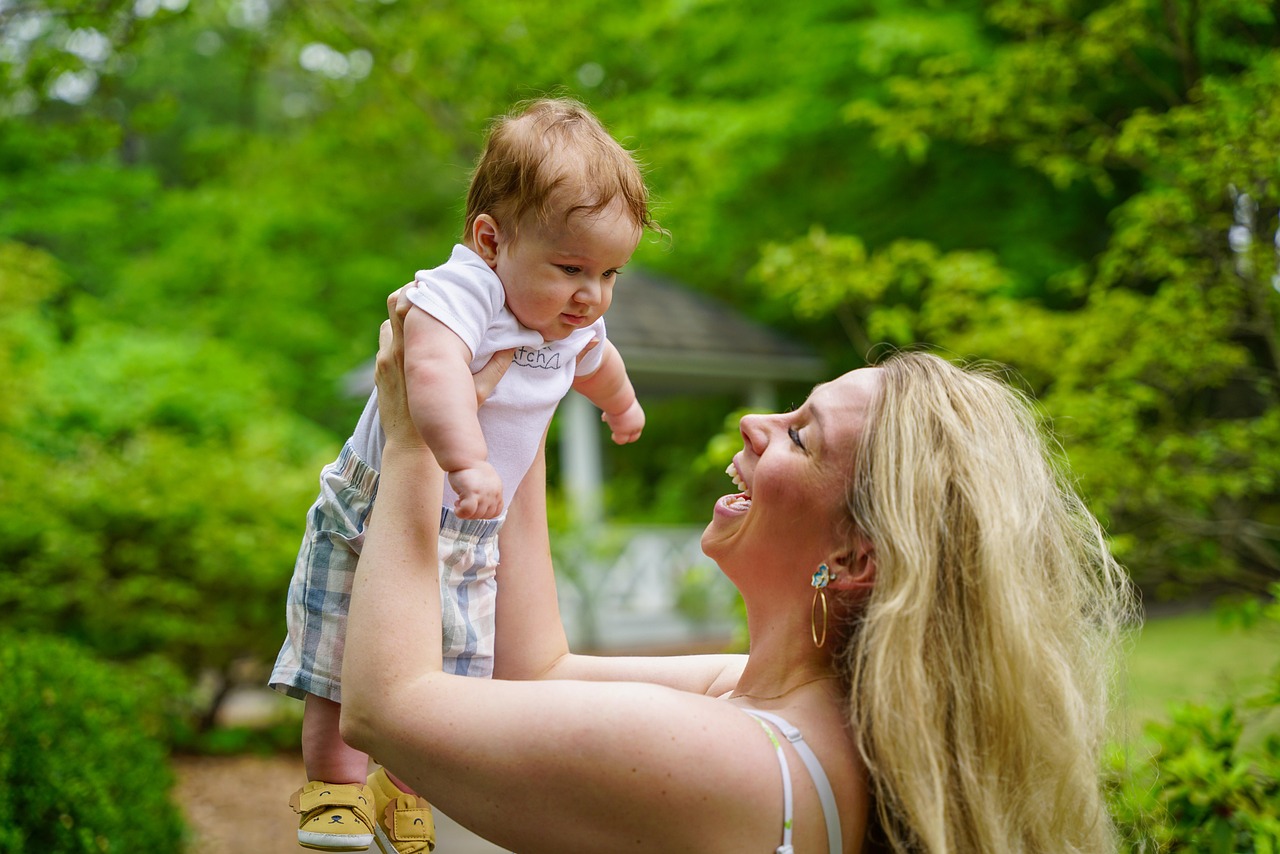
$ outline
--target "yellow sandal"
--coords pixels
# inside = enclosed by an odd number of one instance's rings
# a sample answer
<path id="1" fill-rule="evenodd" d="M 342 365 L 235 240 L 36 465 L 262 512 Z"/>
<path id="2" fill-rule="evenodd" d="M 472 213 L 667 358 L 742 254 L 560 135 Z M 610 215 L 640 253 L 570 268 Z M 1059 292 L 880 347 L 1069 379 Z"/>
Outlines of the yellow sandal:
<path id="1" fill-rule="evenodd" d="M 382 854 L 427 854 L 435 849 L 435 829 L 431 807 L 427 801 L 399 789 L 382 768 L 378 768 L 367 780 L 374 795 L 376 821 L 373 829 L 374 835 Z"/>
<path id="2" fill-rule="evenodd" d="M 302 847 L 315 850 L 339 852 L 366 851 L 373 840 L 374 795 L 368 785 L 348 784 L 333 784 L 313 780 L 291 795 L 290 805 L 301 817 L 297 840 Z"/>

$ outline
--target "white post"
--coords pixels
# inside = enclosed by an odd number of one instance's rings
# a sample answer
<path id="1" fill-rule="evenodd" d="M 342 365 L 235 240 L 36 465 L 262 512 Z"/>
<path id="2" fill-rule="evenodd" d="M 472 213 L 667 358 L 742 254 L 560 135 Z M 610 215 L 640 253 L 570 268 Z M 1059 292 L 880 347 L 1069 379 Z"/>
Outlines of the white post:
<path id="1" fill-rule="evenodd" d="M 560 435 L 562 474 L 574 522 L 587 527 L 597 527 L 603 519 L 602 506 L 601 425 L 599 412 L 585 397 L 572 390 L 563 400 L 559 409 L 562 419 Z"/>
<path id="2" fill-rule="evenodd" d="M 767 381 L 758 380 L 751 383 L 748 389 L 747 400 L 747 405 L 750 410 L 757 413 L 769 413 L 777 411 L 777 390 L 775 385 Z"/>

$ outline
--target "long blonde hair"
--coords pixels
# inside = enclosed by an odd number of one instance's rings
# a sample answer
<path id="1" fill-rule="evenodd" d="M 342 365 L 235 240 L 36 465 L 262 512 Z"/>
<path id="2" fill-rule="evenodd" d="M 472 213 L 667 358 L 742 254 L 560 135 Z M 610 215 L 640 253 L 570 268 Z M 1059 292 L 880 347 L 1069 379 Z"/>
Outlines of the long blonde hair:
<path id="1" fill-rule="evenodd" d="M 957 852 L 1114 851 L 1114 833 L 1099 786 L 1109 693 L 1121 627 L 1134 608 L 1127 577 L 1111 556 L 1099 525 L 1064 476 L 1026 398 L 998 378 L 921 353 L 896 353 L 881 365 L 883 385 L 858 451 L 847 499 L 854 526 L 875 545 L 876 583 L 850 632 L 843 655 L 851 688 L 850 715 L 871 778 L 880 827 L 894 851 Z"/>

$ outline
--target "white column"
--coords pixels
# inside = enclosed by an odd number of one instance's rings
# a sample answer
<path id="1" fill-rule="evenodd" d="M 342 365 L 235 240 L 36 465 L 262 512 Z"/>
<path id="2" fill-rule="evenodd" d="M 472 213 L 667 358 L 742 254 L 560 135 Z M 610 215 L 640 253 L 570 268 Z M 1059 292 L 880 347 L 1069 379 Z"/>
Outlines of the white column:
<path id="1" fill-rule="evenodd" d="M 747 406 L 752 412 L 761 413 L 768 413 L 777 411 L 777 389 L 773 383 L 762 380 L 756 380 L 749 385 L 747 395 Z"/>
<path id="2" fill-rule="evenodd" d="M 599 412 L 585 397 L 571 390 L 559 407 L 561 421 L 560 442 L 562 476 L 574 522 L 586 526 L 597 526 L 603 519 L 602 507 L 601 424 Z"/>

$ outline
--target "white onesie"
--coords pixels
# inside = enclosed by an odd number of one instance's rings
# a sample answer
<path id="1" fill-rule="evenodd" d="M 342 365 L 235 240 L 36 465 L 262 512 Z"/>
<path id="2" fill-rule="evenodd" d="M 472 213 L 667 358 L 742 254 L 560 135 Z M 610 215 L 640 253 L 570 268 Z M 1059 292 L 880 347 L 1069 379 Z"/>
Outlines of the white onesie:
<path id="1" fill-rule="evenodd" d="M 505 305 L 505 291 L 497 276 L 481 257 L 463 245 L 456 245 L 448 262 L 434 269 L 419 271 L 407 295 L 414 305 L 429 313 L 456 333 L 472 353 L 471 371 L 479 371 L 498 350 L 517 348 L 512 364 L 477 414 L 488 449 L 489 459 L 503 481 L 504 506 L 509 506 L 515 491 L 531 465 L 545 429 L 562 397 L 568 392 L 576 376 L 592 374 L 600 365 L 604 347 L 598 346 L 576 363 L 577 357 L 593 339 L 604 343 L 606 333 L 603 318 L 561 340 L 545 342 L 538 333 L 521 326 Z M 369 400 L 351 439 L 355 452 L 377 471 L 381 466 L 381 451 L 385 440 L 378 418 L 376 394 Z M 458 497 L 445 481 L 444 507 L 452 507 Z"/>

